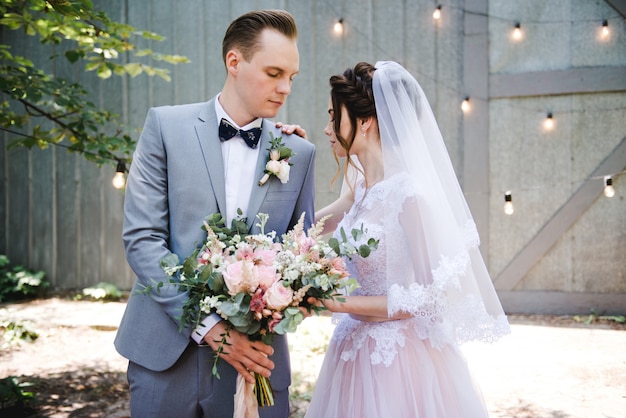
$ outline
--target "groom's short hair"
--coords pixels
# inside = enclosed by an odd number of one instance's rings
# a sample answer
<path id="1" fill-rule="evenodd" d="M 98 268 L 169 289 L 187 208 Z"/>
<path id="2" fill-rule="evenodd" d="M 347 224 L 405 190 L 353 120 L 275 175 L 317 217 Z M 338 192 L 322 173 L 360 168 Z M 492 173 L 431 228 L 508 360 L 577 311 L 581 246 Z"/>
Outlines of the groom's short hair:
<path id="1" fill-rule="evenodd" d="M 242 54 L 244 59 L 249 62 L 256 51 L 258 47 L 260 34 L 265 29 L 270 29 L 275 30 L 288 38 L 293 39 L 297 39 L 297 29 L 294 18 L 289 12 L 282 10 L 260 10 L 248 12 L 236 19 L 231 23 L 226 31 L 222 44 L 222 52 L 224 63 L 226 63 L 226 54 L 233 49 L 238 49 Z"/>

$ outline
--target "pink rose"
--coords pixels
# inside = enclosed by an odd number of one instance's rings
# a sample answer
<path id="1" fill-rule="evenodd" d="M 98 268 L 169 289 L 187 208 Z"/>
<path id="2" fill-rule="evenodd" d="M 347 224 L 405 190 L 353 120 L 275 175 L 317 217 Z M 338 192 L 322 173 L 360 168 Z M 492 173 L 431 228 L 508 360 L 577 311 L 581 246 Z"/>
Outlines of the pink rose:
<path id="1" fill-rule="evenodd" d="M 226 285 L 229 290 L 229 294 L 234 295 L 241 292 L 252 292 L 256 290 L 258 286 L 258 280 L 255 276 L 255 271 L 253 263 L 249 261 L 242 260 L 229 264 L 223 272 L 223 277 Z"/>
<path id="2" fill-rule="evenodd" d="M 284 287 L 283 281 L 279 280 L 272 285 L 266 292 L 264 298 L 267 307 L 274 310 L 281 310 L 285 308 L 290 305 L 293 300 L 293 290 L 289 287 Z"/>
<path id="3" fill-rule="evenodd" d="M 260 264 L 266 266 L 272 266 L 276 255 L 275 251 L 262 249 L 257 249 L 254 254 L 254 259 L 256 264 Z"/>
<path id="4" fill-rule="evenodd" d="M 259 287 L 265 290 L 270 288 L 280 277 L 276 272 L 276 270 L 271 264 L 270 266 L 264 265 L 254 265 L 256 276 L 258 281 Z"/>
<path id="5" fill-rule="evenodd" d="M 235 252 L 235 257 L 239 260 L 252 260 L 254 256 L 254 252 L 253 248 L 249 245 L 245 244 L 242 244 Z"/>
<path id="6" fill-rule="evenodd" d="M 347 270 L 344 259 L 339 257 L 338 257 L 331 259 L 329 264 L 330 266 L 329 274 L 333 275 L 335 274 L 339 274 L 341 279 L 349 276 L 349 272 Z"/>

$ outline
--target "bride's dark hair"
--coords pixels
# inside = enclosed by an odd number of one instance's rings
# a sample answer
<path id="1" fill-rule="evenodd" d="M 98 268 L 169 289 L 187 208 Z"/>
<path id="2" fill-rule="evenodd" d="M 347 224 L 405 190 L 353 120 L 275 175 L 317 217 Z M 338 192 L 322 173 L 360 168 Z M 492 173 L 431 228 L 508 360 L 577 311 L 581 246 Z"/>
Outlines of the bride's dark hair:
<path id="1" fill-rule="evenodd" d="M 360 170 L 354 164 L 350 157 L 350 151 L 358 129 L 358 119 L 364 119 L 370 117 L 376 117 L 376 110 L 372 86 L 372 81 L 375 69 L 374 65 L 364 62 L 360 62 L 352 68 L 348 68 L 340 75 L 335 75 L 330 77 L 331 92 L 331 100 L 334 113 L 333 129 L 339 143 L 346 152 L 347 156 L 344 168 L 344 173 L 349 164 Z M 342 107 L 346 108 L 350 123 L 350 130 L 348 136 L 344 138 L 340 134 Z M 340 172 L 339 161 L 336 155 L 335 156 L 338 166 L 337 171 L 332 181 L 333 184 Z"/>

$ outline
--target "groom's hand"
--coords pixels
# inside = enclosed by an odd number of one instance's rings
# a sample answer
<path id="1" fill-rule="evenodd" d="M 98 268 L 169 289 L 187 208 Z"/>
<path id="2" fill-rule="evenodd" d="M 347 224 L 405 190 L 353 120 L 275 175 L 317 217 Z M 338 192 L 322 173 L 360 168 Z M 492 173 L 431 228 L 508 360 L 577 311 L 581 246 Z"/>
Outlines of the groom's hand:
<path id="1" fill-rule="evenodd" d="M 272 347 L 259 341 L 250 341 L 248 336 L 233 329 L 230 329 L 226 338 L 226 344 L 224 344 L 220 358 L 226 361 L 231 365 L 250 383 L 255 384 L 255 378 L 250 372 L 257 373 L 266 377 L 270 377 L 274 364 L 268 357 L 272 355 L 274 351 Z M 226 325 L 224 321 L 220 321 L 205 335 L 204 340 L 216 353 L 222 343 L 223 336 L 226 332 Z"/>

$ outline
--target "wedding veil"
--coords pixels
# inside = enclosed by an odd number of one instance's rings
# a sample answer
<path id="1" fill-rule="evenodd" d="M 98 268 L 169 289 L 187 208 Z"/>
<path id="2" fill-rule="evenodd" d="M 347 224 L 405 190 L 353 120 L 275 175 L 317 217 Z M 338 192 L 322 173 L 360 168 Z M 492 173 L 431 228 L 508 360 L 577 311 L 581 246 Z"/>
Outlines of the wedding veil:
<path id="1" fill-rule="evenodd" d="M 388 304 L 389 316 L 401 311 L 411 313 L 418 324 L 418 330 L 423 338 L 429 338 L 434 346 L 454 339 L 459 343 L 470 340 L 491 341 L 510 332 L 508 323 L 479 250 L 479 239 L 476 227 L 458 181 L 434 116 L 423 91 L 413 76 L 399 64 L 387 61 L 376 63 L 372 86 L 384 160 L 385 181 L 399 175 L 403 180 L 400 220 L 406 240 L 393 236 L 387 237 L 386 266 Z M 389 207 L 389 215 L 398 218 L 398 208 Z M 410 260 L 399 258 L 399 254 L 410 254 Z"/>

